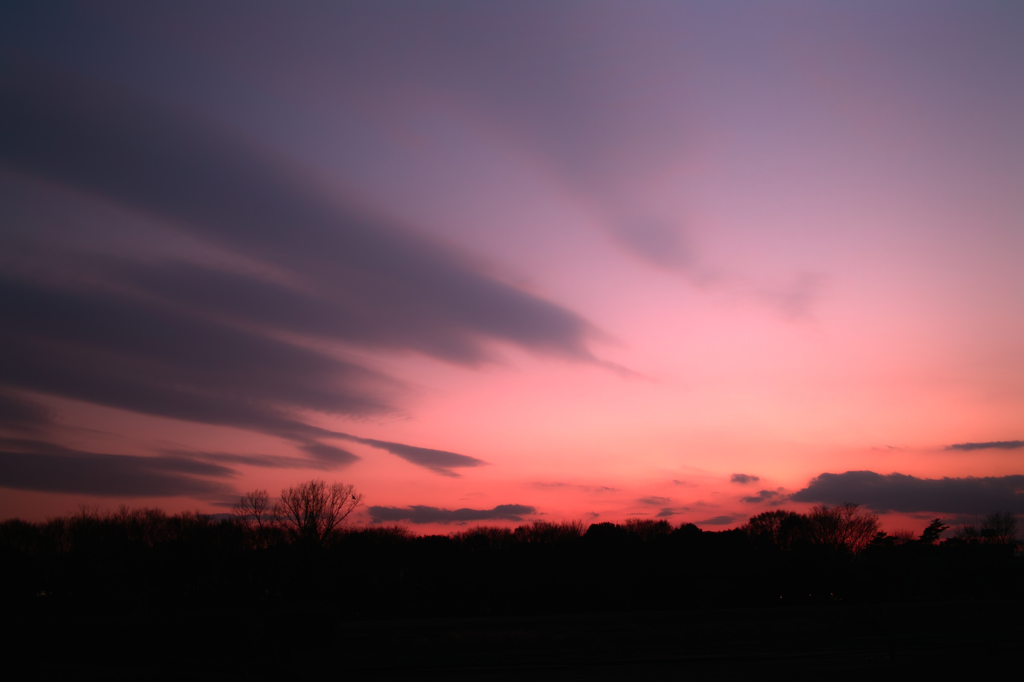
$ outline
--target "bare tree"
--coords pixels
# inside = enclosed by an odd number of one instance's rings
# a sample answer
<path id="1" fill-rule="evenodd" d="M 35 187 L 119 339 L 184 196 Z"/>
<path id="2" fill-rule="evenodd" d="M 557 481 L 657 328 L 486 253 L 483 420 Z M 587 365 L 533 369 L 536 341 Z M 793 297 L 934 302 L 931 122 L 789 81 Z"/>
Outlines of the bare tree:
<path id="1" fill-rule="evenodd" d="M 996 512 L 986 516 L 981 525 L 980 534 L 986 543 L 999 544 L 1017 544 L 1017 538 L 1018 520 L 1012 512 Z"/>
<path id="2" fill-rule="evenodd" d="M 233 514 L 245 527 L 253 539 L 254 544 L 259 547 L 266 546 L 274 520 L 270 505 L 268 492 L 262 489 L 246 492 L 233 509 Z"/>
<path id="3" fill-rule="evenodd" d="M 954 537 L 961 541 L 974 543 L 981 542 L 988 544 L 1018 544 L 1017 536 L 1018 522 L 1016 516 L 1010 512 L 996 512 L 986 516 L 980 525 L 972 524 L 963 524 L 956 529 Z"/>
<path id="4" fill-rule="evenodd" d="M 954 538 L 960 541 L 969 542 L 978 542 L 981 538 L 981 534 L 976 524 L 961 524 L 954 532 Z"/>
<path id="5" fill-rule="evenodd" d="M 297 540 L 319 546 L 325 541 L 362 502 L 363 496 L 355 492 L 354 486 L 350 484 L 334 483 L 329 486 L 321 480 L 315 479 L 281 491 L 281 500 L 275 506 L 274 513 L 279 523 Z"/>
<path id="6" fill-rule="evenodd" d="M 859 505 L 847 503 L 836 507 L 821 505 L 815 506 L 808 516 L 807 531 L 808 539 L 815 543 L 855 552 L 859 551 L 869 544 L 879 530 L 879 519 L 875 513 L 861 511 Z"/>

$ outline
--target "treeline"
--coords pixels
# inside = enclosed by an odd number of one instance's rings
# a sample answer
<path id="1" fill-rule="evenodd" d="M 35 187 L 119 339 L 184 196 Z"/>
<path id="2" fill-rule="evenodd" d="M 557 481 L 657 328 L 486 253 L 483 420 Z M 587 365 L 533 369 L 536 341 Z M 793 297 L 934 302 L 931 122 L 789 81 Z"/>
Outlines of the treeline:
<path id="1" fill-rule="evenodd" d="M 269 611 L 298 608 L 318 610 L 330 619 L 665 609 L 960 598 L 1022 598 L 1024 578 L 1014 535 L 1004 532 L 1017 521 L 1012 515 L 993 515 L 983 525 L 944 542 L 938 538 L 946 526 L 936 519 L 920 537 L 891 536 L 879 531 L 877 517 L 852 505 L 816 508 L 806 515 L 780 510 L 757 515 L 739 529 L 708 533 L 691 524 L 674 526 L 665 521 L 632 519 L 623 524 L 537 521 L 515 528 L 477 527 L 445 535 L 417 536 L 402 526 L 325 527 L 315 505 L 258 509 L 241 505 L 233 518 L 217 519 L 198 513 L 166 514 L 160 510 L 121 508 L 113 513 L 82 512 L 35 524 L 13 519 L 0 524 L 0 589 L 5 605 L 55 604 L 92 609 L 220 609 Z M 351 505 L 351 490 L 335 501 Z"/>

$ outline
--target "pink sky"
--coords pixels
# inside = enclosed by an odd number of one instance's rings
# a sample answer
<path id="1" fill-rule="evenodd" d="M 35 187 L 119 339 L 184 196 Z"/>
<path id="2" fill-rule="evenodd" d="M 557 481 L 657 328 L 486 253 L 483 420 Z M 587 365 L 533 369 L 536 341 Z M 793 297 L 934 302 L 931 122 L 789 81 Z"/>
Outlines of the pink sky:
<path id="1" fill-rule="evenodd" d="M 5 22 L 4 79 L 19 79 L 29 112 L 59 101 L 74 121 L 85 91 L 110 112 L 155 112 L 147 135 L 208 149 L 201 139 L 226 140 L 224 150 L 255 150 L 244 164 L 209 151 L 212 162 L 239 169 L 241 196 L 271 185 L 245 185 L 248 165 L 262 163 L 320 214 L 372 216 L 373 234 L 413 259 L 348 264 L 347 232 L 307 239 L 302 219 L 269 221 L 265 238 L 192 224 L 236 209 L 206 209 L 125 179 L 151 172 L 94 151 L 43 152 L 43 143 L 5 141 L 0 169 L 0 272 L 6 280 L 69 296 L 137 296 L 138 303 L 349 363 L 374 377 L 330 379 L 305 403 L 268 383 L 224 384 L 231 400 L 266 400 L 298 422 L 367 439 L 457 453 L 487 463 L 440 472 L 351 439 L 315 436 L 360 458 L 328 467 L 301 448 L 307 436 L 139 407 L 109 397 L 107 373 L 134 372 L 132 347 L 118 349 L 85 388 L 10 364 L 0 375 L 0 388 L 11 402 L 49 408 L 46 424 L 0 419 L 7 450 L 20 457 L 46 454 L 42 442 L 83 452 L 223 463 L 209 453 L 301 458 L 284 468 L 231 463 L 229 473 L 185 472 L 222 485 L 214 492 L 153 496 L 46 483 L 49 475 L 0 465 L 0 517 L 42 518 L 86 505 L 130 504 L 216 511 L 248 488 L 277 490 L 314 476 L 355 484 L 371 506 L 489 510 L 508 503 L 534 507 L 525 519 L 618 521 L 641 513 L 721 530 L 778 504 L 805 510 L 811 493 L 786 501 L 822 474 L 867 471 L 926 479 L 991 477 L 1008 492 L 991 504 L 1024 513 L 1019 483 L 1024 432 L 1024 222 L 1024 50 L 1022 9 L 998 3 L 739 4 L 728 12 L 713 3 L 568 4 L 487 6 L 425 5 L 385 12 L 370 5 L 89 8 L 75 5 L 42 17 L 27 10 Z M 140 277 L 178 263 L 275 285 L 365 316 L 358 332 L 318 333 L 299 325 L 259 323 L 269 295 L 256 286 L 218 313 L 182 293 L 196 280 L 181 279 L 159 294 Z M 427 278 L 467 272 L 480 290 L 449 289 L 476 312 L 460 318 L 443 295 L 395 307 L 390 283 L 419 276 L 421 254 Z M 963 519 L 982 508 L 949 492 L 885 513 L 886 527 L 922 529 L 932 515 Z M 98 344 L 73 330 L 58 343 L 41 322 L 30 360 L 89 356 Z M 154 178 L 232 205 L 211 185 L 172 169 Z M 329 396 L 372 387 L 384 407 L 352 410 Z M 116 113 L 84 134 L 118 149 L 123 142 Z M 47 297 L 34 311 L 68 319 Z M 227 283 L 203 285 L 210 301 L 229 289 Z M 430 523 L 415 529 L 446 533 L 459 526 Z M 372 281 L 336 274 L 365 267 Z M 152 164 L 171 153 L 153 141 Z M 20 99 L 1 115 L 18 121 Z"/>

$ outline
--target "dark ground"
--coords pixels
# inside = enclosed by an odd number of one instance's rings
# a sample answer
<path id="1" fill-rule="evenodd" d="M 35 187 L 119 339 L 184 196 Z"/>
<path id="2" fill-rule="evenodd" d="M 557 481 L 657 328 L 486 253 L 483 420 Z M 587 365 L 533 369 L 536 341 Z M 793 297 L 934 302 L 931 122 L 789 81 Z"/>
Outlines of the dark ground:
<path id="1" fill-rule="evenodd" d="M 337 621 L 325 612 L 283 609 L 261 614 L 239 612 L 98 614 L 66 613 L 38 606 L 4 614 L 10 634 L 4 636 L 3 658 L 11 674 L 6 679 L 306 680 L 648 680 L 817 679 L 840 680 L 889 679 L 1018 678 L 1024 645 L 1024 624 L 1020 601 L 963 601 L 858 605 L 835 604 L 804 607 L 405 620 Z"/>

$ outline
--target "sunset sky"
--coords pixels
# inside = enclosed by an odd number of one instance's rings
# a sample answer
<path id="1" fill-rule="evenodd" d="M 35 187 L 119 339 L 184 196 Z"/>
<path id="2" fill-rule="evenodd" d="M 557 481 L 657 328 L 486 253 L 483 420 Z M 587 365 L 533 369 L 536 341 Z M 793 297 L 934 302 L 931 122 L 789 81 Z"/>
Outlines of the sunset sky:
<path id="1" fill-rule="evenodd" d="M 935 515 L 954 521 L 997 510 L 1024 511 L 1024 3 L 928 2 L 328 2 L 4 3 L 0 17 L 0 518 L 40 519 L 88 506 L 141 505 L 222 513 L 247 489 L 280 489 L 314 477 L 354 484 L 366 497 L 357 523 L 400 521 L 421 532 L 448 532 L 470 524 L 549 520 L 620 521 L 636 515 L 724 530 L 768 509 L 857 502 L 882 513 L 885 527 L 922 529 Z"/>

